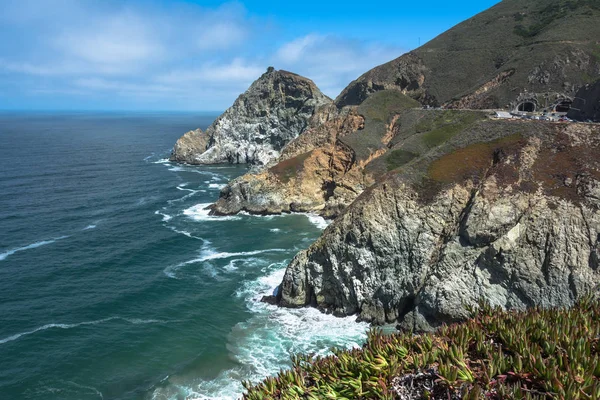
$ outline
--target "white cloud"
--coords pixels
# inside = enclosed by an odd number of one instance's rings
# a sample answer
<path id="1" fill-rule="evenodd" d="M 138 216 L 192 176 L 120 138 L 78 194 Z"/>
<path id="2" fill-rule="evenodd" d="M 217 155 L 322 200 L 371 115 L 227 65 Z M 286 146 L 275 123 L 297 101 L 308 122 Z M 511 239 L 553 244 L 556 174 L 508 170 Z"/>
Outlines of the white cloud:
<path id="1" fill-rule="evenodd" d="M 245 83 L 249 84 L 260 76 L 267 68 L 253 64 L 249 64 L 242 59 L 236 58 L 231 63 L 219 64 L 210 62 L 205 64 L 198 68 L 190 68 L 173 70 L 166 74 L 161 75 L 156 78 L 156 81 L 164 83 L 173 84 L 206 83 Z"/>
<path id="2" fill-rule="evenodd" d="M 104 91 L 113 91 L 122 94 L 161 94 L 177 92 L 179 89 L 170 86 L 141 83 L 133 83 L 125 81 L 115 80 L 110 80 L 99 78 L 81 78 L 76 80 L 72 83 L 79 87 L 88 89 Z"/>
<path id="3" fill-rule="evenodd" d="M 247 32 L 244 27 L 235 22 L 220 22 L 201 32 L 197 40 L 198 48 L 204 50 L 211 50 L 226 49 L 241 44 L 247 36 Z"/>
<path id="4" fill-rule="evenodd" d="M 36 90 L 39 95 L 55 93 L 85 93 L 90 97 L 97 95 L 106 98 L 115 95 L 143 103 L 146 97 L 161 99 L 169 109 L 177 104 L 204 109 L 225 108 L 271 65 L 303 75 L 311 79 L 329 96 L 334 97 L 351 81 L 369 69 L 398 56 L 403 51 L 391 46 L 312 33 L 291 39 L 281 44 L 286 32 L 284 26 L 275 31 L 265 18 L 261 20 L 249 15 L 241 3 L 233 2 L 209 9 L 186 1 L 154 2 L 123 2 L 119 0 L 0 0 L 0 21 L 5 37 L 0 42 L 0 84 L 22 83 L 22 92 Z M 11 43 L 6 37 L 18 38 L 18 42 Z"/>
<path id="5" fill-rule="evenodd" d="M 311 34 L 294 40 L 281 46 L 276 55 L 277 58 L 284 63 L 295 63 L 301 60 L 303 56 L 308 50 L 318 42 L 323 40 L 324 37 L 313 34 Z"/>
<path id="6" fill-rule="evenodd" d="M 161 56 L 163 51 L 161 43 L 157 40 L 156 35 L 142 18 L 130 12 L 119 13 L 119 14 L 106 16 L 93 22 L 89 26 L 66 29 L 58 35 L 53 41 L 54 46 L 64 52 L 67 57 L 97 65 L 101 67 L 114 66 L 126 69 L 133 64 L 148 62 Z"/>
<path id="7" fill-rule="evenodd" d="M 391 60 L 403 53 L 402 49 L 392 46 L 384 46 L 380 44 L 316 34 L 313 33 L 296 39 L 281 46 L 275 54 L 273 63 L 277 66 L 306 76 L 314 80 L 323 92 L 332 97 L 337 96 L 346 85 L 363 73 L 376 66 Z"/>

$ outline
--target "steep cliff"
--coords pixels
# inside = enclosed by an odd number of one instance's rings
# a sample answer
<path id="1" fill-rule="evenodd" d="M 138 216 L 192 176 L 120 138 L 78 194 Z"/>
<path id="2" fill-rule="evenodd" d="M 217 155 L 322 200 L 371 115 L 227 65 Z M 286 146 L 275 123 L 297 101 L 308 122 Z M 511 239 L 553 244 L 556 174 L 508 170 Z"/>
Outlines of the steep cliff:
<path id="1" fill-rule="evenodd" d="M 418 106 L 417 102 L 396 91 L 382 91 L 357 107 L 349 107 L 339 110 L 333 104 L 321 107 L 312 118 L 308 128 L 300 136 L 289 143 L 283 150 L 275 165 L 259 172 L 245 175 L 231 182 L 221 193 L 220 198 L 213 207 L 213 214 L 234 214 L 242 210 L 259 214 L 269 214 L 294 211 L 299 212 L 317 212 L 326 217 L 334 217 L 349 204 L 367 187 L 374 183 L 380 172 L 366 168 L 369 163 L 386 153 L 392 140 L 398 132 L 398 114 L 407 109 Z"/>
<path id="2" fill-rule="evenodd" d="M 570 305 L 587 290 L 600 282 L 600 161 L 597 157 L 600 145 L 600 128 L 592 125 L 479 120 L 444 142 L 389 173 L 385 179 L 369 188 L 328 227 L 321 238 L 307 250 L 298 254 L 287 269 L 277 297 L 281 305 L 293 307 L 311 305 L 341 315 L 357 314 L 365 320 L 381 323 L 398 321 L 403 328 L 428 330 L 445 322 L 458 321 L 466 316 L 465 305 L 474 305 L 480 298 L 504 307 L 519 309 L 534 305 L 549 306 Z"/>
<path id="3" fill-rule="evenodd" d="M 361 104 L 368 96 L 380 90 L 393 89 L 409 95 L 424 104 L 476 109 L 513 107 L 530 96 L 535 101 L 535 94 L 551 94 L 555 98 L 574 96 L 579 87 L 600 75 L 600 46 L 597 40 L 600 36 L 600 6 L 598 2 L 586 0 L 506 0 L 452 28 L 421 47 L 387 63 L 370 70 L 349 85 L 335 100 L 339 107 Z"/>
<path id="4" fill-rule="evenodd" d="M 281 150 L 286 144 L 298 136 L 307 126 L 317 107 L 332 102 L 329 98 L 322 93 L 311 80 L 286 71 L 277 71 L 271 67 L 260 78 L 253 83 L 247 91 L 238 97 L 232 106 L 216 119 L 206 132 L 183 136 L 176 144 L 170 159 L 174 161 L 192 164 L 243 163 L 264 165 L 278 157 Z"/>

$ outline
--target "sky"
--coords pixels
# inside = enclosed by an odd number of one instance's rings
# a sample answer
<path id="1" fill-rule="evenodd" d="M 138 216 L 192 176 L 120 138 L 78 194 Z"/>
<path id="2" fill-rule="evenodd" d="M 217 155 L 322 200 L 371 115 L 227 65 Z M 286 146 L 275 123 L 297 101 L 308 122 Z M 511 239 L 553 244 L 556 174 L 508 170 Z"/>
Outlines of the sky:
<path id="1" fill-rule="evenodd" d="M 0 110 L 68 110 L 223 111 L 270 66 L 294 72 L 312 79 L 326 95 L 335 98 L 344 87 L 365 72 L 423 44 L 458 23 L 496 4 L 498 0 L 459 1 L 360 1 L 251 1 L 83 0 L 0 0 Z"/>

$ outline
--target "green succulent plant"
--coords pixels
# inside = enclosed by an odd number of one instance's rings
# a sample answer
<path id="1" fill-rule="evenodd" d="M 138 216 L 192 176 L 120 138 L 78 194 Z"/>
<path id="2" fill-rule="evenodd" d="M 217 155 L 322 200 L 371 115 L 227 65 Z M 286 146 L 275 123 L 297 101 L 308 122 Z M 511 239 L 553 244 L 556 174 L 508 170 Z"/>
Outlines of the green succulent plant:
<path id="1" fill-rule="evenodd" d="M 344 350 L 334 349 L 329 356 L 296 355 L 292 357 L 292 368 L 256 384 L 244 382 L 245 390 L 244 399 L 400 399 L 408 393 L 415 399 L 600 399 L 600 301 L 592 297 L 586 297 L 570 308 L 554 309 L 533 308 L 526 311 L 507 311 L 484 304 L 471 311 L 472 318 L 464 322 L 441 327 L 437 332 L 418 335 L 407 333 L 384 334 L 378 329 L 371 330 L 364 346 L 360 349 Z"/>

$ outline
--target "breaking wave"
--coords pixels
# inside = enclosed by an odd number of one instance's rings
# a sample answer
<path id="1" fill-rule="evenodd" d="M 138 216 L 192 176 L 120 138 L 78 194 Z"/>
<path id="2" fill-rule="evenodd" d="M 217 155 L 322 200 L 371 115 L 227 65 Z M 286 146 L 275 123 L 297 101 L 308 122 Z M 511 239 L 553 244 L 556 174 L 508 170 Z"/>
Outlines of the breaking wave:
<path id="1" fill-rule="evenodd" d="M 61 324 L 55 323 L 47 324 L 32 330 L 15 334 L 0 340 L 0 344 L 4 344 L 18 339 L 24 336 L 31 335 L 44 330 L 53 329 L 72 329 L 80 326 L 95 325 L 114 320 L 121 320 L 136 325 L 141 324 L 166 323 L 175 321 L 168 321 L 152 319 L 122 318 L 124 317 L 111 317 L 92 321 L 86 321 L 73 324 Z"/>
<path id="2" fill-rule="evenodd" d="M 243 391 L 241 380 L 259 381 L 278 372 L 281 368 L 290 367 L 290 355 L 297 353 L 310 353 L 318 355 L 328 355 L 331 347 L 344 348 L 360 347 L 366 339 L 366 333 L 369 327 L 367 323 L 357 323 L 354 317 L 339 318 L 324 314 L 313 308 L 289 309 L 269 305 L 259 301 L 263 296 L 273 294 L 283 277 L 286 263 L 276 263 L 263 268 L 265 275 L 255 280 L 244 283 L 237 291 L 235 295 L 243 300 L 253 315 L 249 320 L 237 324 L 232 330 L 227 339 L 227 346 L 231 358 L 240 366 L 222 371 L 215 379 L 196 380 L 192 383 L 184 384 L 166 377 L 166 383 L 153 391 L 151 399 L 176 399 L 183 394 L 186 399 L 206 400 L 210 399 L 231 400 L 239 398 Z"/>
<path id="3" fill-rule="evenodd" d="M 8 257 L 18 252 L 33 249 L 50 244 L 54 243 L 57 241 L 65 239 L 70 236 L 61 236 L 56 238 L 41 241 L 30 244 L 25 246 L 12 249 L 0 254 L 0 261 L 4 260 Z"/>

